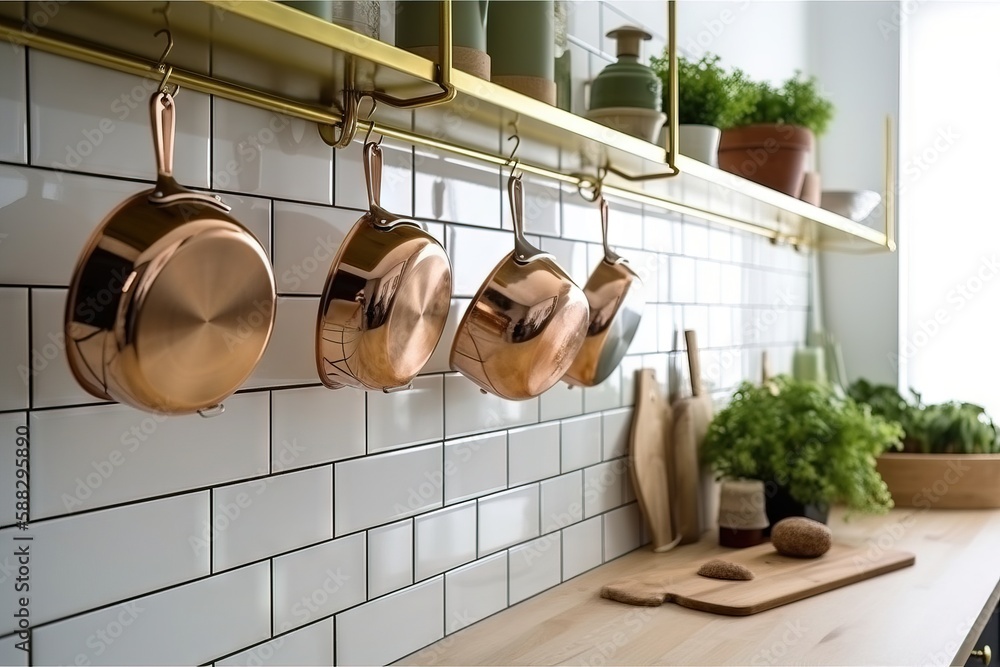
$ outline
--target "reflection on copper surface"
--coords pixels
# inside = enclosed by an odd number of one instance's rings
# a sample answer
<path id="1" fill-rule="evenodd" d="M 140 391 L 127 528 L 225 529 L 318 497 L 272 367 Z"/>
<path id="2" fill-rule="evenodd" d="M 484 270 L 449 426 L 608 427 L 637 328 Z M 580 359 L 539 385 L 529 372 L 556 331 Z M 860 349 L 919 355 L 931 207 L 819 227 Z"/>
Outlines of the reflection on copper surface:
<path id="1" fill-rule="evenodd" d="M 563 379 L 571 385 L 594 386 L 604 381 L 620 363 L 637 331 L 645 304 L 642 282 L 626 263 L 620 260 L 612 263 L 602 259 L 583 289 L 590 306 L 591 317 L 586 337 L 578 354 Z"/>

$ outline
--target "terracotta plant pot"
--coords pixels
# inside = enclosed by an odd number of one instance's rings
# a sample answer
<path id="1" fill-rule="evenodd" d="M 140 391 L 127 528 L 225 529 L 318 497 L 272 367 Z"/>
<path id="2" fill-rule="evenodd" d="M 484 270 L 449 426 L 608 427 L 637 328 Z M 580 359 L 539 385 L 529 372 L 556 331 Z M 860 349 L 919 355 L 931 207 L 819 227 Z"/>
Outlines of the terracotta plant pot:
<path id="1" fill-rule="evenodd" d="M 804 179 L 803 186 L 800 195 L 801 200 L 814 206 L 819 206 L 821 201 L 822 191 L 820 174 L 816 172 L 806 172 Z"/>
<path id="2" fill-rule="evenodd" d="M 800 197 L 810 155 L 815 143 L 813 133 L 804 127 L 779 124 L 758 124 L 723 130 L 718 158 L 720 168 L 796 198 Z"/>

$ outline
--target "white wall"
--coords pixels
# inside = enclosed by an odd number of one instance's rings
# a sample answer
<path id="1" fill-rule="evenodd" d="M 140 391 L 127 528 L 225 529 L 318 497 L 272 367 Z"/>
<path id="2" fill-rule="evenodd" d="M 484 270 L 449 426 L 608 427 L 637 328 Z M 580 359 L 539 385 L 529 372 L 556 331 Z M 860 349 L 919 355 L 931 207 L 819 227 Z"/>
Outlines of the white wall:
<path id="1" fill-rule="evenodd" d="M 819 164 L 825 190 L 884 190 L 883 127 L 885 114 L 899 117 L 899 31 L 892 29 L 896 2 L 849 2 L 825 1 L 809 3 L 810 71 L 816 75 L 837 109 L 834 120 L 820 144 Z M 848 378 L 864 377 L 896 386 L 898 380 L 896 361 L 899 345 L 899 253 L 863 255 L 829 252 L 820 255 L 824 326 L 842 342 Z M 884 210 L 880 206 L 869 219 L 869 224 L 882 229 Z"/>
<path id="2" fill-rule="evenodd" d="M 78 388 L 60 346 L 64 303 L 74 260 L 99 221 L 127 196 L 151 186 L 154 174 L 144 87 L 137 78 L 37 52 L 0 48 L 0 464 L 0 664 L 26 664 L 15 642 L 13 535 L 33 536 L 31 613 L 33 664 L 261 664 L 268 657 L 287 664 L 382 664 L 639 546 L 643 536 L 625 457 L 635 369 L 652 366 L 665 379 L 677 329 L 696 328 L 703 347 L 703 370 L 717 392 L 727 395 L 741 379 L 759 377 L 760 352 L 767 350 L 777 371 L 786 371 L 804 329 L 807 268 L 804 256 L 751 235 L 619 201 L 611 202 L 611 241 L 644 278 L 648 301 L 638 335 L 619 369 L 602 385 L 581 391 L 561 385 L 530 401 L 510 402 L 483 395 L 470 381 L 449 369 L 447 357 L 455 325 L 489 269 L 512 245 L 499 169 L 386 140 L 383 203 L 396 212 L 422 218 L 445 245 L 455 269 L 451 325 L 411 391 L 388 394 L 325 390 L 317 380 L 313 356 L 316 309 L 331 256 L 365 205 L 359 143 L 337 152 L 322 143 L 311 124 L 186 90 L 178 99 L 177 177 L 186 184 L 219 192 L 268 248 L 280 293 L 275 335 L 257 371 L 217 418 L 155 418 L 125 406 L 102 403 Z M 595 207 L 550 181 L 526 177 L 527 232 L 582 282 L 601 256 Z M 581 88 L 591 64 L 603 66 L 602 28 L 636 19 L 644 4 L 618 9 L 596 2 L 577 5 L 573 15 L 574 81 Z M 31 514 L 27 534 L 14 527 L 16 434 L 30 430 Z M 682 201 L 722 207 L 718 193 L 686 187 Z M 139 111 L 116 104 L 131 93 Z M 582 662 L 604 660 L 596 650 Z"/>
<path id="3" fill-rule="evenodd" d="M 732 1 L 726 2 L 697 0 L 678 3 L 678 47 L 687 57 L 700 57 L 706 51 L 719 55 L 725 65 L 739 67 L 755 78 L 770 80 L 777 83 L 793 75 L 796 70 L 808 70 L 808 14 L 810 2 L 800 1 Z"/>

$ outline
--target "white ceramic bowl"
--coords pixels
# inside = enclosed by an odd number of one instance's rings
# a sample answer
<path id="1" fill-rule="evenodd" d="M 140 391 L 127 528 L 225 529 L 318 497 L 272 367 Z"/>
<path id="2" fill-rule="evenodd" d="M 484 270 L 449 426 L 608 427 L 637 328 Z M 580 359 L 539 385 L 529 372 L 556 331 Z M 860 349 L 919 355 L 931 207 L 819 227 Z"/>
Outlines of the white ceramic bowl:
<path id="1" fill-rule="evenodd" d="M 611 128 L 639 138 L 654 144 L 666 119 L 666 114 L 654 110 L 630 107 L 606 107 L 605 108 L 587 110 L 585 117 Z"/>
<path id="2" fill-rule="evenodd" d="M 881 194 L 866 189 L 865 191 L 823 191 L 821 199 L 821 207 L 825 209 L 850 219 L 855 222 L 860 222 L 866 219 L 881 202 Z"/>

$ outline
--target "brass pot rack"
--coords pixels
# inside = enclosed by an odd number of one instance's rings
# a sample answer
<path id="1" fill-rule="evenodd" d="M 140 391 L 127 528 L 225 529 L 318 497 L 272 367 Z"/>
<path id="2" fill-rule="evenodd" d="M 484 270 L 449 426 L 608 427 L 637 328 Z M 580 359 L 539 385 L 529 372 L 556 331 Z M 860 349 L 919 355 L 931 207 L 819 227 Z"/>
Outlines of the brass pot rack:
<path id="1" fill-rule="evenodd" d="M 343 52 L 345 85 L 340 92 L 340 108 L 292 99 L 168 63 L 164 57 L 152 60 L 96 43 L 13 19 L 0 19 L 0 40 L 130 74 L 172 84 L 247 105 L 316 123 L 324 140 L 334 147 L 347 147 L 359 131 L 377 133 L 405 143 L 443 151 L 499 167 L 512 165 L 509 156 L 460 143 L 447 135 L 393 126 L 376 118 L 360 119 L 359 107 L 364 97 L 398 108 L 413 109 L 452 103 L 457 98 L 454 77 L 461 75 L 467 83 L 471 78 L 452 68 L 452 0 L 442 0 L 438 62 L 424 80 L 441 88 L 434 93 L 402 98 L 381 90 L 358 90 L 354 84 L 355 63 L 367 58 L 390 67 L 411 57 L 409 53 L 309 17 L 300 18 L 297 11 L 271 2 L 236 2 L 232 0 L 202 0 L 217 12 L 229 12 L 275 30 L 286 30 L 283 21 L 297 22 L 295 32 L 287 28 L 289 36 Z M 599 190 L 605 194 L 731 227 L 795 245 L 827 245 L 822 237 L 830 233 L 848 245 L 835 249 L 853 252 L 892 249 L 892 188 L 887 188 L 885 207 L 888 218 L 884 234 L 704 165 L 678 154 L 676 16 L 676 0 L 667 0 L 669 65 L 667 142 L 659 153 L 667 170 L 633 175 L 611 161 L 606 153 L 597 161 L 581 153 L 580 164 L 594 174 L 548 166 L 520 156 L 517 169 L 585 190 Z M 751 221 L 729 213 L 679 201 L 663 188 L 649 189 L 645 182 L 678 176 L 682 171 L 710 184 L 736 190 L 769 209 L 773 221 Z M 573 122 L 572 132 L 611 132 L 586 120 L 493 86 L 486 97 L 502 110 L 555 128 Z M 610 138 L 587 139 L 602 146 L 620 148 L 617 155 L 629 157 L 624 151 L 638 150 L 642 165 L 654 166 L 655 147 L 614 132 Z M 893 153 L 887 143 L 887 184 Z M 617 176 L 609 182 L 603 178 L 609 173 Z"/>

